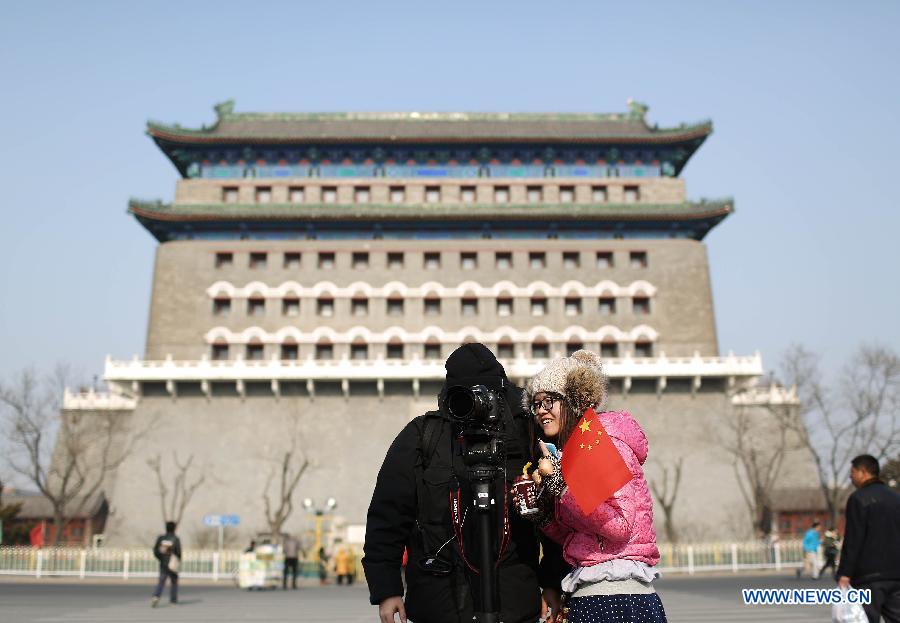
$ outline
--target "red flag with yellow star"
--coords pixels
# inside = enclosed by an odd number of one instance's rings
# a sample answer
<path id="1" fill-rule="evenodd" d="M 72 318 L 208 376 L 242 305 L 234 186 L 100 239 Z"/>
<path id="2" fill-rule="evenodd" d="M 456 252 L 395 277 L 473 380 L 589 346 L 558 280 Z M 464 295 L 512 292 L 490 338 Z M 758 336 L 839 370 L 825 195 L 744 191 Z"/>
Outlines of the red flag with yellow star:
<path id="1" fill-rule="evenodd" d="M 588 516 L 598 505 L 606 500 L 631 480 L 632 475 L 627 465 L 601 424 L 599 418 L 593 409 L 588 409 L 581 419 L 563 448 L 561 464 L 563 478 L 583 513 Z"/>

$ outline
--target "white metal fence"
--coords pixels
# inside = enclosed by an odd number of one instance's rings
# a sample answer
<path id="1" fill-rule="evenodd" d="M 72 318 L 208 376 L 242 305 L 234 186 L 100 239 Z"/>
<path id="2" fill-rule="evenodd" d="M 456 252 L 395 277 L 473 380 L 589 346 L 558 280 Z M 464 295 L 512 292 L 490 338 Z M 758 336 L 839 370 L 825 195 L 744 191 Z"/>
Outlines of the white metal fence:
<path id="1" fill-rule="evenodd" d="M 803 565 L 802 540 L 789 540 L 770 544 L 757 541 L 739 543 L 661 544 L 659 569 L 664 572 L 685 572 L 691 574 L 697 571 L 731 571 L 736 573 L 742 570 L 795 568 Z"/>
<path id="2" fill-rule="evenodd" d="M 55 547 L 40 548 L 24 547 L 0 547 L 0 574 L 12 575 L 49 576 L 104 577 L 120 577 L 124 579 L 135 577 L 154 577 L 158 575 L 159 563 L 154 557 L 151 550 L 146 548 L 133 549 Z M 236 550 L 218 551 L 186 551 L 181 561 L 180 574 L 188 578 L 203 578 L 216 580 L 230 578 L 237 572 L 241 552 Z"/>
<path id="3" fill-rule="evenodd" d="M 0 574 L 33 576 L 39 578 L 48 576 L 95 577 L 118 577 L 124 579 L 143 577 L 157 577 L 159 564 L 148 548 L 127 549 L 54 547 L 42 548 L 20 547 L 0 547 Z M 770 545 L 759 542 L 688 544 L 660 544 L 660 570 L 664 572 L 732 571 L 736 573 L 742 570 L 795 568 L 803 564 L 802 543 L 798 539 Z M 206 550 L 187 550 L 181 562 L 180 569 L 181 577 L 210 579 L 215 581 L 232 579 L 237 574 L 241 550 L 214 551 Z M 304 562 L 300 573 L 312 576 L 317 572 L 316 563 Z"/>

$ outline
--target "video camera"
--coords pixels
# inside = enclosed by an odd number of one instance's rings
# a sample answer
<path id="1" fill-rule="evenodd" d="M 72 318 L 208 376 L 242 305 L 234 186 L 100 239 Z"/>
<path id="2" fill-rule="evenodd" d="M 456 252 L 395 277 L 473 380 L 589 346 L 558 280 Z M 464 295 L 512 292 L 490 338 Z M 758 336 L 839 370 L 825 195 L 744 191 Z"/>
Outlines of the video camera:
<path id="1" fill-rule="evenodd" d="M 475 480 L 489 480 L 496 476 L 496 467 L 502 465 L 505 457 L 502 439 L 500 433 L 502 418 L 501 410 L 505 401 L 502 391 L 493 391 L 482 385 L 476 385 L 471 387 L 455 386 L 448 390 L 445 403 L 448 414 L 462 427 L 461 435 L 465 441 L 464 461 Z"/>
<path id="2" fill-rule="evenodd" d="M 499 424 L 501 420 L 500 405 L 503 399 L 499 392 L 492 391 L 483 385 L 476 385 L 471 387 L 457 386 L 449 388 L 446 399 L 446 405 L 449 413 L 455 420 L 468 426 L 475 426 L 482 425 L 491 427 Z"/>

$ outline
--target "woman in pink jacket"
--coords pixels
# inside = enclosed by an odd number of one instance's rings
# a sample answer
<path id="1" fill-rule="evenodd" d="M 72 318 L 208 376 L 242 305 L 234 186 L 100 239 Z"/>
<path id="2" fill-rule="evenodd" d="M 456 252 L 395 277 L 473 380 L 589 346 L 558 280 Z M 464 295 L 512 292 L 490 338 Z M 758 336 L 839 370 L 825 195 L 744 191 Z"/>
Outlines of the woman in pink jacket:
<path id="1" fill-rule="evenodd" d="M 563 581 L 562 588 L 568 597 L 562 612 L 562 623 L 639 622 L 666 622 L 664 608 L 651 583 L 660 575 L 654 568 L 659 559 L 652 513 L 652 501 L 641 466 L 647 458 L 648 444 L 643 431 L 631 415 L 625 411 L 600 412 L 606 397 L 606 381 L 598 354 L 582 350 L 567 358 L 556 359 L 531 380 L 526 394 L 534 419 L 535 455 L 541 457 L 533 477 L 540 488 L 539 502 L 542 512 L 535 518 L 539 526 L 548 536 L 562 545 L 564 558 L 573 568 Z M 633 475 L 631 481 L 585 516 L 566 486 L 560 466 L 560 454 L 552 455 L 544 442 L 563 448 L 578 421 L 589 407 L 597 411 L 601 423 Z"/>

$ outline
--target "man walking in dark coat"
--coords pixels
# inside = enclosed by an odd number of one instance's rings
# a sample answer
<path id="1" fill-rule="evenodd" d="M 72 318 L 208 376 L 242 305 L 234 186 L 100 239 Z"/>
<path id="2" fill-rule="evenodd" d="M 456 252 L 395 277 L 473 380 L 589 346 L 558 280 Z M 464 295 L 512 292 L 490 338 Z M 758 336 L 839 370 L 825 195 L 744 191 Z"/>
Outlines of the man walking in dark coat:
<path id="1" fill-rule="evenodd" d="M 521 390 L 509 383 L 504 368 L 483 344 L 467 344 L 457 349 L 446 361 L 446 382 L 438 398 L 439 410 L 415 418 L 402 430 L 391 445 L 380 469 L 367 517 L 363 564 L 373 605 L 378 605 L 381 623 L 393 623 L 397 614 L 404 623 L 407 616 L 416 623 L 471 623 L 480 598 L 479 577 L 469 565 L 478 566 L 475 510 L 469 510 L 473 497 L 459 443 L 459 426 L 448 413 L 445 400 L 448 388 L 482 385 L 501 395 L 502 437 L 505 448 L 507 481 L 518 476 L 529 459 L 528 414 L 522 404 Z M 533 525 L 513 511 L 503 512 L 510 483 L 497 480 L 494 494 L 501 500 L 494 514 L 497 542 L 505 541 L 497 570 L 500 618 L 504 623 L 534 623 L 540 615 L 541 595 L 539 588 L 538 541 Z M 545 598 L 558 607 L 558 586 L 563 574 L 561 553 L 548 543 L 541 567 Z M 451 496 L 459 498 L 463 526 L 451 519 Z M 401 569 L 405 547 L 408 551 L 405 600 Z M 504 530 L 504 515 L 508 517 L 509 528 Z"/>
<path id="2" fill-rule="evenodd" d="M 163 591 L 166 580 L 170 579 L 170 604 L 177 604 L 178 575 L 182 553 L 180 539 L 175 535 L 176 523 L 168 520 L 165 525 L 166 530 L 165 534 L 158 536 L 153 549 L 154 556 L 159 560 L 159 579 L 151 601 L 152 607 L 156 607 Z"/>
<path id="3" fill-rule="evenodd" d="M 288 576 L 290 576 L 292 585 L 292 589 L 297 589 L 297 578 L 299 563 L 300 542 L 294 536 L 289 535 L 284 539 L 283 546 L 284 561 L 283 574 L 283 590 L 287 589 Z"/>
<path id="4" fill-rule="evenodd" d="M 871 590 L 871 604 L 863 605 L 870 622 L 877 623 L 883 616 L 885 623 L 900 623 L 900 496 L 879 479 L 880 468 L 877 459 L 870 455 L 860 455 L 852 460 L 850 478 L 857 490 L 848 498 L 845 514 L 846 520 L 844 540 L 837 572 L 839 586 L 843 588 L 850 587 Z"/>

